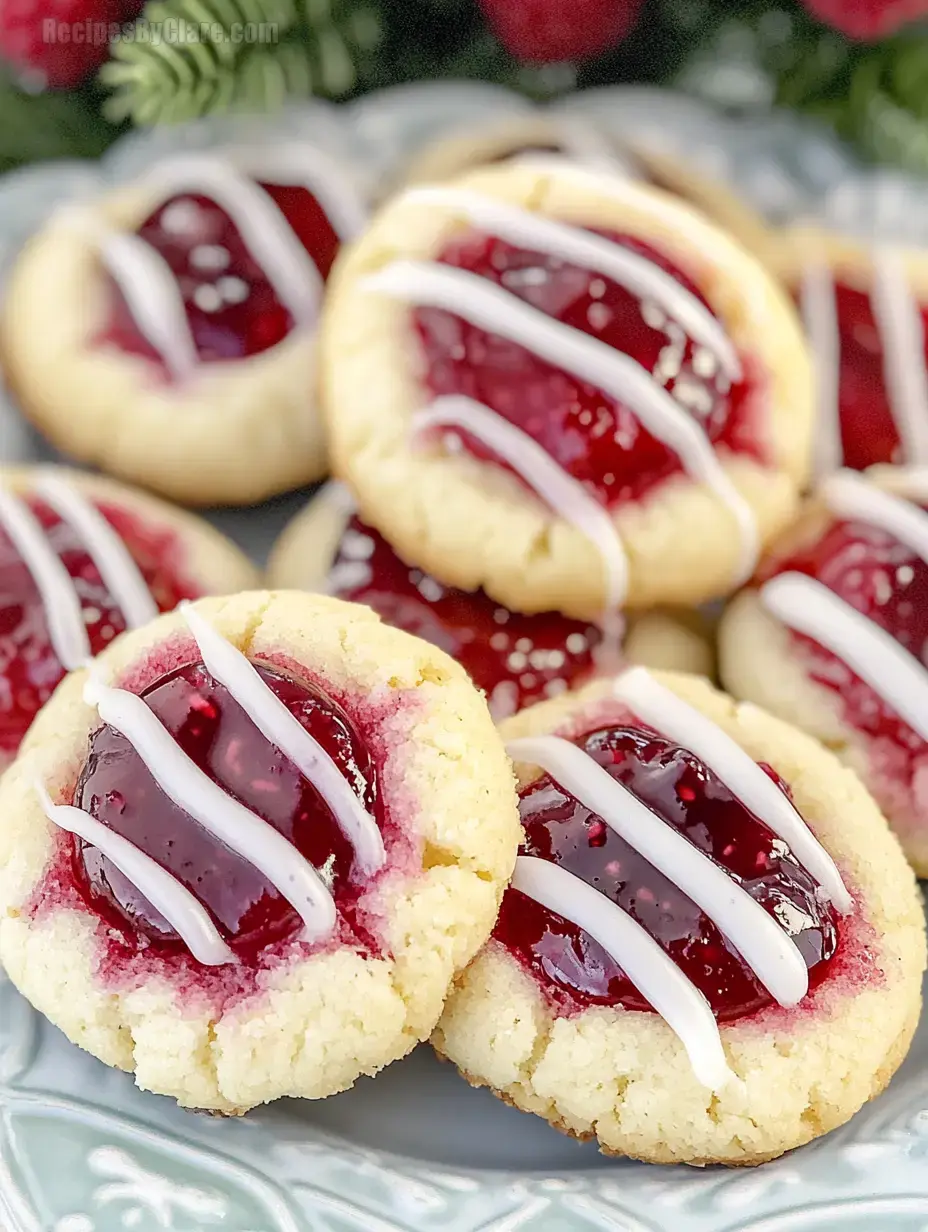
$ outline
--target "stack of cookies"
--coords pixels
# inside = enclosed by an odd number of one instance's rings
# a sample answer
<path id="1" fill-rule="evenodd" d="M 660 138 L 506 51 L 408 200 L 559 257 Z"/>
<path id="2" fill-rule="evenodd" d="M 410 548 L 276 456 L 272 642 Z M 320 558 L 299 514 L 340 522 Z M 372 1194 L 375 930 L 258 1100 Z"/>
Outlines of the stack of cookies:
<path id="1" fill-rule="evenodd" d="M 928 479 L 918 466 L 928 430 L 924 318 L 903 256 L 834 253 L 804 232 L 773 234 L 741 204 L 681 168 L 562 121 L 426 151 L 372 220 L 345 170 L 308 150 L 170 160 L 115 197 L 62 211 L 26 248 L 12 277 L 0 332 L 6 374 L 26 413 L 66 452 L 186 504 L 247 503 L 333 472 L 275 546 L 264 591 L 237 549 L 191 515 L 131 488 L 64 470 L 9 472 L 0 487 L 4 776 L 0 782 L 0 959 L 23 994 L 82 1047 L 184 1105 L 233 1115 L 282 1096 L 325 1098 L 429 1040 L 470 1081 L 608 1152 L 657 1161 L 760 1163 L 840 1125 L 888 1082 L 906 1053 L 920 1013 L 926 939 L 914 871 L 928 873 Z M 724 605 L 717 643 L 725 694 L 715 688 L 714 618 Z"/>

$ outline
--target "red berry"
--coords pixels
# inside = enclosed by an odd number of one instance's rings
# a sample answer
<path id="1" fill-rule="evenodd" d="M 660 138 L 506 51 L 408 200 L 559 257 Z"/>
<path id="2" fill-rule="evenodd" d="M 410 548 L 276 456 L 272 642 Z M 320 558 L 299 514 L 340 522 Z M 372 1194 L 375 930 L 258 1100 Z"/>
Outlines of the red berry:
<path id="1" fill-rule="evenodd" d="M 802 0 L 808 11 L 821 21 L 852 38 L 867 41 L 875 40 L 888 36 L 903 26 L 920 19 L 928 15 L 928 0 Z"/>
<path id="2" fill-rule="evenodd" d="M 599 54 L 618 44 L 635 24 L 644 0 L 480 0 L 484 13 L 497 36 L 507 49 L 520 60 L 540 63 L 587 59 Z"/>
<path id="3" fill-rule="evenodd" d="M 5 0 L 0 6 L 0 56 L 24 74 L 50 88 L 68 88 L 78 85 L 88 77 L 108 58 L 110 26 L 134 19 L 141 9 L 143 0 Z"/>

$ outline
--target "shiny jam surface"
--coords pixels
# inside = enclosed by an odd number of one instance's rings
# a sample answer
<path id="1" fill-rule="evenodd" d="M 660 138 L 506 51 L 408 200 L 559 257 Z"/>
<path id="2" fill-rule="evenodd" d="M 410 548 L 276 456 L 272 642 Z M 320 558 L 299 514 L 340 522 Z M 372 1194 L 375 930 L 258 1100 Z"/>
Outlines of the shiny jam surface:
<path id="1" fill-rule="evenodd" d="M 412 313 L 424 355 L 423 380 L 430 396 L 464 394 L 486 405 L 533 437 L 566 470 L 607 505 L 643 496 L 651 487 L 681 470 L 677 456 L 648 432 L 628 407 L 603 394 L 597 387 L 575 379 L 527 349 L 471 325 L 443 310 L 421 307 Z M 637 360 L 706 431 L 714 445 L 762 459 L 763 389 L 743 356 L 746 378 L 731 386 L 709 351 L 695 344 L 652 302 L 643 302 L 631 292 L 605 278 L 550 256 L 531 252 L 471 230 L 445 247 L 438 260 L 495 283 L 541 312 Z M 705 302 L 694 282 L 659 252 L 628 236 L 601 233 L 615 244 L 645 256 Z M 459 433 L 470 453 L 506 465 L 485 446 L 467 433 Z"/>
<path id="2" fill-rule="evenodd" d="M 890 407 L 884 374 L 884 353 L 869 294 L 838 283 L 834 289 L 840 340 L 839 401 L 842 442 L 845 465 L 859 470 L 873 464 L 899 461 L 899 436 Z M 921 313 L 928 339 L 928 312 Z"/>
<path id="3" fill-rule="evenodd" d="M 66 673 L 52 648 L 43 604 L 32 575 L 8 537 L 0 529 L 0 754 L 13 755 L 33 718 Z M 26 502 L 45 529 L 50 545 L 64 565 L 78 592 L 93 654 L 101 652 L 127 625 L 80 538 L 52 509 L 36 498 L 28 497 Z M 182 547 L 173 531 L 144 523 L 124 509 L 102 503 L 95 504 L 127 545 L 161 611 L 172 610 L 182 599 L 199 597 L 202 592 L 182 571 Z"/>
<path id="4" fill-rule="evenodd" d="M 284 340 L 295 324 L 287 307 L 281 303 L 268 274 L 251 254 L 233 221 L 215 202 L 203 195 L 176 196 L 162 204 L 138 229 L 137 234 L 161 254 L 177 278 L 197 352 L 202 362 L 242 359 L 256 355 Z M 260 185 L 273 198 L 324 278 L 328 275 L 340 242 L 318 200 L 303 187 Z M 117 287 L 113 283 L 114 307 L 104 340 L 130 353 L 142 355 L 160 364 L 162 359 L 137 328 L 134 318 Z"/>
<path id="5" fill-rule="evenodd" d="M 495 718 L 501 719 L 536 701 L 555 695 L 594 671 L 594 652 L 601 640 L 601 632 L 593 625 L 568 619 L 555 612 L 527 616 L 499 606 L 482 591 L 467 592 L 447 587 L 421 570 L 407 566 L 377 531 L 352 517 L 341 540 L 329 576 L 330 591 L 337 596 L 372 607 L 388 623 L 437 645 L 462 664 L 479 688 L 485 690 Z"/>
<path id="6" fill-rule="evenodd" d="M 825 976 L 839 942 L 837 918 L 831 905 L 818 894 L 814 880 L 795 859 L 787 846 L 737 800 L 712 772 L 685 751 L 650 730 L 636 726 L 597 729 L 576 741 L 608 772 L 723 868 L 793 937 L 809 968 L 811 988 Z M 641 924 L 707 998 L 718 1020 L 730 1021 L 768 1006 L 772 999 L 715 926 L 692 901 L 597 817 L 545 775 L 521 791 L 520 809 L 525 835 L 522 853 L 555 861 L 612 899 Z M 552 1002 L 567 1013 L 596 1005 L 617 1005 L 636 1010 L 651 1009 L 614 960 L 586 933 L 517 891 L 508 890 L 494 934 L 539 981 Z M 785 792 L 784 784 L 767 770 Z"/>
<path id="7" fill-rule="evenodd" d="M 863 522 L 838 521 L 831 524 L 822 537 L 785 560 L 779 559 L 760 575 L 762 580 L 786 571 L 800 572 L 816 579 L 890 635 L 922 663 L 928 666 L 928 565 L 914 551 L 883 530 Z M 904 749 L 923 754 L 924 742 L 883 701 L 840 660 L 811 639 L 794 633 L 807 654 L 813 679 L 838 693 L 846 722 L 859 730 L 875 738 L 886 738 Z"/>
<path id="8" fill-rule="evenodd" d="M 257 869 L 219 842 L 164 795 L 126 738 L 105 724 L 92 736 L 90 751 L 74 795 L 74 803 L 123 836 L 167 869 L 201 901 L 234 951 L 245 961 L 253 961 L 265 947 L 297 935 L 302 925 L 297 913 Z M 352 906 L 361 887 L 352 874 L 353 849 L 320 796 L 284 754 L 266 740 L 227 690 L 213 679 L 202 664 L 184 666 L 159 679 L 142 696 L 185 753 L 217 784 L 284 835 L 318 870 L 334 895 L 342 919 L 352 924 Z M 256 665 L 264 681 L 337 763 L 366 807 L 379 817 L 376 771 L 367 745 L 342 708 L 316 688 L 266 666 Z M 98 850 L 75 839 L 74 876 L 86 899 L 131 949 L 144 937 L 148 953 L 187 953 L 183 942 L 129 881 Z"/>

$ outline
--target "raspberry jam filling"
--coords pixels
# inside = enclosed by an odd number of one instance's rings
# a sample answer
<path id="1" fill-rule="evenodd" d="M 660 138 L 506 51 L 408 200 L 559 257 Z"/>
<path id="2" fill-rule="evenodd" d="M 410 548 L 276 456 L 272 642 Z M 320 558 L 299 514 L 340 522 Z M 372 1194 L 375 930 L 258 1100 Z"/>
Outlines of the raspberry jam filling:
<path id="1" fill-rule="evenodd" d="M 819 539 L 788 558 L 778 560 L 759 577 L 762 582 L 781 572 L 795 571 L 814 578 L 896 640 L 919 661 L 928 665 L 928 565 L 915 551 L 884 530 L 864 522 L 840 521 L 833 522 Z M 901 748 L 923 754 L 924 742 L 869 685 L 859 679 L 843 661 L 809 638 L 795 632 L 791 635 L 799 639 L 809 662 L 811 678 L 837 694 L 845 722 L 873 738 L 888 739 Z"/>
<path id="2" fill-rule="evenodd" d="M 482 403 L 533 437 L 566 472 L 585 484 L 606 505 L 642 497 L 656 484 L 681 471 L 678 457 L 645 429 L 636 415 L 595 387 L 567 374 L 524 347 L 488 333 L 441 309 L 417 308 L 412 315 L 424 354 L 423 381 L 430 396 L 465 395 Z M 760 458 L 761 434 L 757 421 L 758 383 L 745 359 L 746 379 L 731 385 L 711 353 L 696 344 L 652 302 L 648 302 L 606 278 L 552 256 L 530 252 L 473 230 L 445 246 L 438 261 L 480 276 L 574 330 L 593 337 L 636 360 L 704 430 L 714 446 Z M 605 239 L 645 257 L 705 303 L 695 283 L 663 254 L 630 236 L 601 232 Z M 472 455 L 508 465 L 466 431 L 461 437 Z"/>
<path id="3" fill-rule="evenodd" d="M 839 407 L 843 453 L 846 466 L 862 470 L 873 464 L 897 460 L 900 440 L 890 405 L 884 374 L 884 353 L 870 295 L 836 282 L 835 295 L 837 319 L 840 338 Z M 928 339 L 928 312 L 921 310 L 921 318 Z"/>
<path id="4" fill-rule="evenodd" d="M 136 233 L 162 256 L 178 280 L 197 354 L 202 362 L 242 359 L 256 355 L 281 342 L 295 325 L 290 312 L 278 297 L 270 278 L 251 254 L 232 219 L 209 197 L 190 194 L 170 198 L 143 222 Z M 340 242 L 317 198 L 302 187 L 261 184 L 283 213 L 294 233 L 323 276 L 327 277 Z M 161 365 L 162 359 L 143 335 L 117 286 L 113 283 L 114 307 L 104 340 L 129 353 L 141 355 Z"/>
<path id="5" fill-rule="evenodd" d="M 554 612 L 526 616 L 499 606 L 482 591 L 468 592 L 447 587 L 419 569 L 407 566 L 379 533 L 353 516 L 340 542 L 330 573 L 331 594 L 372 607 L 386 622 L 440 647 L 463 665 L 476 684 L 485 691 L 497 720 L 580 681 L 594 670 L 593 654 L 603 635 L 594 625 L 568 619 Z"/>
<path id="6" fill-rule="evenodd" d="M 106 724 L 95 733 L 72 801 L 158 862 L 199 899 L 232 949 L 245 961 L 253 961 L 264 948 L 299 934 L 302 922 L 294 909 L 254 866 L 220 843 L 161 791 L 129 741 Z M 266 740 L 243 709 L 200 663 L 182 667 L 160 678 L 141 694 L 185 754 L 218 785 L 277 830 L 316 867 L 332 893 L 341 918 L 351 927 L 360 881 L 352 875 L 354 850 L 318 793 L 284 754 Z M 379 818 L 377 778 L 369 748 L 342 708 L 317 688 L 268 667 L 255 664 L 263 680 L 337 764 L 372 815 Z M 131 883 L 97 849 L 74 840 L 73 875 L 86 900 L 131 948 L 143 937 L 147 952 L 156 955 L 186 954 L 185 944 Z"/>
<path id="7" fill-rule="evenodd" d="M 723 867 L 793 938 L 808 967 L 812 988 L 826 975 L 839 940 L 836 912 L 786 845 L 691 754 L 646 728 L 621 726 L 596 730 L 575 741 L 598 763 L 694 845 Z M 717 928 L 681 890 L 636 852 L 620 836 L 545 774 L 520 792 L 520 812 L 524 830 L 523 853 L 554 861 L 612 899 L 645 928 L 707 999 L 718 1021 L 730 1021 L 771 1005 L 773 999 Z M 622 1006 L 634 1010 L 652 1009 L 609 954 L 582 930 L 512 888 L 506 894 L 494 935 L 539 981 L 553 1003 L 568 1012 L 596 1005 Z M 785 784 L 767 770 L 785 793 Z"/>
<path id="8" fill-rule="evenodd" d="M 66 673 L 52 647 L 45 610 L 32 574 L 5 533 L 0 532 L 0 752 L 13 755 L 33 718 Z M 79 597 L 92 652 L 97 655 L 127 626 L 123 614 L 108 591 L 91 556 L 76 532 L 42 501 L 30 496 L 23 498 L 45 530 L 49 544 L 66 569 Z M 111 505 L 93 502 L 129 549 L 160 611 L 171 611 L 182 599 L 199 597 L 201 591 L 180 571 L 181 547 L 174 532 L 144 523 L 125 510 Z"/>

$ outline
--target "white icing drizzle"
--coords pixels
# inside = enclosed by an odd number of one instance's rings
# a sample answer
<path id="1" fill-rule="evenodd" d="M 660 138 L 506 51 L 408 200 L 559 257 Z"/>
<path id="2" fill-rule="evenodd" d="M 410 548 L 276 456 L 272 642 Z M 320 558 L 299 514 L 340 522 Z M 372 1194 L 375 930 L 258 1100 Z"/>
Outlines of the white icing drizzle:
<path id="1" fill-rule="evenodd" d="M 878 488 L 855 471 L 842 470 L 826 479 L 819 488 L 820 494 L 829 510 L 839 518 L 863 521 L 887 532 L 918 555 L 924 562 L 928 564 L 928 514 L 910 501 Z"/>
<path id="2" fill-rule="evenodd" d="M 668 273 L 643 256 L 596 234 L 466 189 L 438 185 L 410 189 L 405 196 L 410 202 L 436 206 L 463 217 L 473 224 L 512 244 L 559 258 L 563 261 L 602 275 L 643 299 L 652 300 L 698 344 L 706 348 L 715 357 L 730 379 L 741 380 L 742 366 L 736 350 L 719 321 L 702 302 Z"/>
<path id="3" fill-rule="evenodd" d="M 759 551 L 758 528 L 752 511 L 723 469 L 705 432 L 673 399 L 636 360 L 552 318 L 486 280 L 462 270 L 428 262 L 397 260 L 364 279 L 367 290 L 413 304 L 443 309 L 523 347 L 543 360 L 595 386 L 632 408 L 649 432 L 677 454 L 686 471 L 703 481 L 727 507 L 737 525 L 741 544 L 735 579 L 741 583 L 752 574 Z"/>
<path id="4" fill-rule="evenodd" d="M 453 425 L 472 433 L 512 466 L 544 503 L 583 534 L 599 552 L 603 567 L 607 610 L 617 609 L 625 599 L 628 569 L 626 556 L 614 524 L 607 511 L 529 435 L 480 403 L 462 395 L 449 395 L 438 398 L 413 416 L 413 432 L 420 433 L 433 427 Z"/>
<path id="5" fill-rule="evenodd" d="M 164 794 L 212 835 L 256 867 L 300 915 L 305 925 L 304 938 L 310 942 L 322 939 L 332 934 L 338 921 L 334 899 L 316 870 L 282 834 L 218 786 L 186 755 L 141 696 L 107 685 L 90 669 L 84 688 L 84 701 L 97 708 L 100 718 L 128 739 Z"/>
<path id="6" fill-rule="evenodd" d="M 697 249 L 705 249 L 707 242 L 706 223 L 696 210 L 681 210 L 679 200 L 667 192 L 655 192 L 652 186 L 636 178 L 604 173 L 600 170 L 581 161 L 565 161 L 557 165 L 556 172 L 560 179 L 571 180 L 587 189 L 660 221 L 672 236 L 685 239 Z"/>
<path id="7" fill-rule="evenodd" d="M 205 965 L 213 966 L 237 962 L 236 957 L 220 935 L 208 912 L 185 886 L 150 857 L 86 812 L 74 806 L 54 805 L 42 783 L 35 783 L 35 789 L 46 817 L 59 828 L 76 835 L 99 850 L 132 882 L 182 939 L 195 958 Z"/>
<path id="8" fill-rule="evenodd" d="M 182 154 L 157 165 L 142 182 L 156 189 L 161 200 L 178 193 L 203 194 L 216 202 L 232 220 L 250 252 L 266 272 L 280 300 L 301 326 L 316 318 L 324 284 L 319 271 L 272 197 L 258 184 L 234 168 L 233 161 Z M 185 378 L 199 365 L 199 359 L 178 280 L 164 258 L 139 236 L 118 231 L 84 209 L 69 209 L 61 214 L 62 223 L 80 230 L 93 242 L 104 265 L 118 285 L 136 325 L 176 378 Z M 314 172 L 305 154 L 297 158 L 297 147 L 288 147 L 279 154 L 267 152 L 268 182 L 305 184 L 317 197 L 341 238 L 349 238 L 360 229 L 365 215 L 356 195 L 322 155 Z M 297 165 L 288 173 L 280 159 L 289 151 Z M 251 154 L 249 161 L 260 162 L 260 152 Z"/>
<path id="9" fill-rule="evenodd" d="M 115 230 L 85 207 L 73 207 L 61 212 L 59 224 L 80 234 L 93 244 L 101 261 L 117 285 L 141 334 L 164 361 L 172 375 L 179 380 L 189 376 L 198 363 L 196 348 L 187 317 L 185 305 L 176 276 L 164 258 L 139 236 Z"/>
<path id="10" fill-rule="evenodd" d="M 92 654 L 80 598 L 73 580 L 53 548 L 41 523 L 22 499 L 0 485 L 0 523 L 23 560 L 39 591 L 52 647 L 61 664 L 69 671 L 83 665 Z M 96 567 L 107 590 L 122 613 L 128 627 L 140 627 L 158 615 L 158 608 L 131 554 L 110 524 L 88 499 L 49 468 L 39 470 L 33 485 L 34 494 L 48 504 L 75 533 Z"/>
<path id="11" fill-rule="evenodd" d="M 366 213 L 356 189 L 332 158 L 317 148 L 293 143 L 267 148 L 231 148 L 222 157 L 182 154 L 155 165 L 142 182 L 156 189 L 160 200 L 184 192 L 206 195 L 217 203 L 234 223 L 250 252 L 266 271 L 279 298 L 300 325 L 315 320 L 322 297 L 323 277 L 270 194 L 250 177 L 259 176 L 271 184 L 303 186 L 316 197 L 340 240 L 350 240 L 363 229 Z M 115 229 L 84 207 L 68 208 L 59 215 L 63 225 L 75 227 L 93 243 L 105 267 L 119 287 L 136 325 L 176 379 L 188 378 L 200 363 L 178 280 L 165 259 L 141 237 Z"/>
<path id="12" fill-rule="evenodd" d="M 52 647 L 61 664 L 68 670 L 78 667 L 90 657 L 91 649 L 79 596 L 64 565 L 52 548 L 41 524 L 25 503 L 11 492 L 0 486 L 0 523 L 24 562 L 36 585 L 42 601 Z"/>
<path id="13" fill-rule="evenodd" d="M 284 214 L 263 188 L 219 159 L 201 156 L 181 155 L 157 164 L 145 182 L 156 189 L 162 199 L 182 193 L 201 194 L 216 202 L 234 223 L 246 246 L 268 275 L 280 300 L 298 322 L 304 323 L 315 318 L 322 293 L 322 279 L 317 267 L 294 233 Z"/>
<path id="14" fill-rule="evenodd" d="M 794 631 L 809 637 L 841 660 L 895 710 L 902 719 L 924 740 L 928 741 L 928 670 L 889 634 L 813 578 L 793 571 L 774 576 L 762 586 L 759 593 L 762 604 L 771 614 Z"/>
<path id="15" fill-rule="evenodd" d="M 215 630 L 191 604 L 183 602 L 180 610 L 198 645 L 204 664 L 212 676 L 225 687 L 265 738 L 283 752 L 319 793 L 333 814 L 339 827 L 353 846 L 359 870 L 365 876 L 372 876 L 386 863 L 386 854 L 380 829 L 361 803 L 334 761 L 265 683 L 247 657 Z"/>
<path id="16" fill-rule="evenodd" d="M 334 158 L 317 146 L 300 143 L 288 142 L 281 144 L 273 143 L 267 147 L 235 147 L 223 151 L 223 158 L 252 178 L 276 185 L 304 187 L 316 198 L 341 241 L 350 241 L 362 231 L 366 223 L 366 211 L 356 187 Z"/>
<path id="17" fill-rule="evenodd" d="M 121 611 L 128 627 L 136 629 L 158 616 L 159 609 L 134 559 L 123 541 L 100 511 L 75 488 L 50 470 L 40 470 L 32 489 L 69 525 L 85 546 L 107 589 Z"/>
<path id="18" fill-rule="evenodd" d="M 829 267 L 820 259 L 809 259 L 804 266 L 800 291 L 801 313 L 813 356 L 816 391 L 816 415 L 813 448 L 813 466 L 815 474 L 819 476 L 829 473 L 840 467 L 843 457 L 839 403 L 840 340 L 834 282 Z"/>
<path id="19" fill-rule="evenodd" d="M 808 992 L 808 968 L 797 946 L 778 924 L 730 875 L 667 823 L 577 745 L 557 736 L 543 735 L 511 740 L 506 747 L 513 761 L 537 765 L 601 819 L 693 901 L 716 925 L 774 999 L 785 1007 L 795 1006 Z M 569 917 L 572 902 L 566 901 L 564 914 Z"/>
<path id="20" fill-rule="evenodd" d="M 774 833 L 789 845 L 796 857 L 816 880 L 839 911 L 845 914 L 853 908 L 853 902 L 831 857 L 816 839 L 789 799 L 740 745 L 704 715 L 657 681 L 645 668 L 635 667 L 618 676 L 613 687 L 615 696 L 628 704 L 635 717 L 690 752 L 722 781 L 742 803 Z"/>
<path id="21" fill-rule="evenodd" d="M 546 860 L 528 856 L 518 856 L 511 886 L 586 931 L 620 964 L 627 977 L 677 1035 L 686 1050 L 698 1081 L 716 1092 L 736 1078 L 726 1060 L 717 1023 L 705 997 L 641 925 L 613 901 L 565 869 Z"/>
<path id="22" fill-rule="evenodd" d="M 883 350 L 883 375 L 891 416 L 898 432 L 903 459 L 913 463 L 928 463 L 928 369 L 925 362 L 925 332 L 919 305 L 908 283 L 903 254 L 883 244 L 872 250 L 872 282 L 870 302 Z M 814 445 L 814 471 L 819 477 L 838 469 L 844 460 L 840 415 L 840 373 L 841 345 L 834 277 L 826 263 L 810 253 L 804 262 L 800 288 L 801 309 L 815 364 L 817 421 Z"/>
<path id="23" fill-rule="evenodd" d="M 891 247 L 879 246 L 873 251 L 873 281 L 871 303 L 882 341 L 884 354 L 884 379 L 905 460 L 917 463 L 928 461 L 928 372 L 925 361 L 925 333 L 919 306 L 908 284 L 903 256 Z"/>

